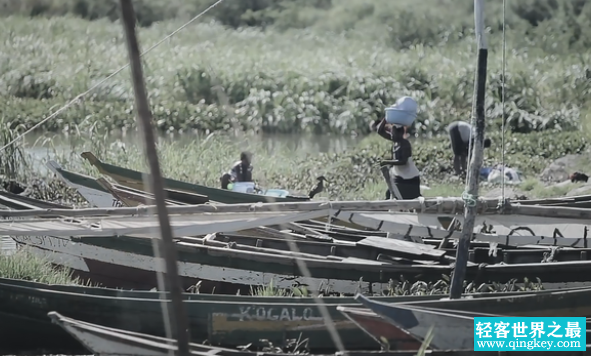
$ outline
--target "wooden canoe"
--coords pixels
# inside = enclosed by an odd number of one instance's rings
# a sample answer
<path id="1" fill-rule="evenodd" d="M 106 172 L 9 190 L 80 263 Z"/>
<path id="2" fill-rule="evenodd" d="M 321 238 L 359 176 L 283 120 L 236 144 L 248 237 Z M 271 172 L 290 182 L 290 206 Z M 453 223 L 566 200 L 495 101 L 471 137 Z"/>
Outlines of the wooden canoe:
<path id="1" fill-rule="evenodd" d="M 388 304 L 371 300 L 361 295 L 357 295 L 356 300 L 361 302 L 365 306 L 398 328 L 406 332 L 421 341 L 425 340 L 430 332 L 432 333 L 432 338 L 429 345 L 429 349 L 440 350 L 468 349 L 474 346 L 474 317 L 498 317 L 498 315 L 479 313 L 470 313 L 467 315 L 457 310 L 447 310 L 415 307 L 409 304 L 406 305 L 394 303 Z"/>
<path id="2" fill-rule="evenodd" d="M 591 317 L 591 304 L 587 299 L 587 294 L 591 293 L 591 288 L 548 291 L 544 294 L 532 294 L 524 293 L 520 295 L 496 298 L 492 296 L 477 299 L 466 298 L 459 300 L 444 300 L 413 302 L 404 302 L 392 304 L 395 308 L 417 308 L 428 310 L 448 311 L 454 315 L 462 314 L 469 317 L 480 316 L 480 314 L 493 315 L 501 315 L 531 317 L 559 317 L 582 316 Z M 379 307 L 378 312 L 357 307 L 337 307 L 345 315 L 379 343 L 394 345 L 403 342 L 408 342 L 405 333 L 401 333 L 402 325 L 388 322 L 379 311 L 391 305 L 387 301 L 369 300 L 360 295 L 357 300 L 362 300 L 366 307 L 370 305 Z M 473 331 L 473 321 L 471 327 Z"/>
<path id="3" fill-rule="evenodd" d="M 67 313 L 73 318 L 110 327 L 162 337 L 166 335 L 162 322 L 162 301 L 158 292 L 150 291 L 134 291 L 80 286 L 51 285 L 20 280 L 0 279 L 0 334 L 3 340 L 0 344 L 0 354 L 42 350 L 46 354 L 70 353 L 85 354 L 79 344 L 58 326 L 51 323 L 47 316 L 49 312 Z M 335 352 L 335 347 L 313 298 L 221 295 L 184 293 L 184 298 L 190 324 L 192 341 L 200 343 L 206 339 L 216 346 L 234 347 L 251 343 L 262 346 L 259 339 L 267 339 L 275 345 L 282 346 L 286 339 L 308 339 L 311 350 L 315 352 Z M 361 307 L 353 298 L 333 297 L 322 297 L 322 303 L 327 309 L 347 350 L 376 350 L 380 347 L 371 337 L 362 332 L 336 308 L 340 305 L 347 307 Z M 525 293 L 537 296 L 529 307 L 531 314 L 553 307 L 554 312 L 566 316 L 572 312 L 566 304 L 570 304 L 576 308 L 591 303 L 591 292 L 581 293 L 576 298 L 569 294 L 544 299 L 551 291 Z M 374 299 L 386 302 L 411 302 L 418 305 L 429 305 L 429 301 L 436 301 L 441 296 L 378 297 Z M 495 297 L 519 296 L 524 293 L 494 293 Z M 475 299 L 484 298 L 492 294 L 474 294 L 469 296 Z M 496 298 L 490 297 L 486 304 L 496 302 Z M 506 308 L 511 308 L 510 303 L 500 303 Z M 165 304 L 169 302 L 164 293 Z M 515 310 L 523 307 L 520 303 Z"/>
<path id="4" fill-rule="evenodd" d="M 216 234 L 209 242 L 237 243 L 237 248 L 245 246 L 286 251 L 290 251 L 288 239 L 297 239 L 296 246 L 300 252 L 329 256 L 351 257 L 374 260 L 386 259 L 390 261 L 405 264 L 432 262 L 433 258 L 421 258 L 423 247 L 410 249 L 403 247 L 413 245 L 403 241 L 372 239 L 372 237 L 386 237 L 384 233 L 357 230 L 349 228 L 334 226 L 330 226 L 330 230 L 326 230 L 326 224 L 299 224 L 325 237 L 319 239 L 317 235 L 300 236 L 267 229 L 253 229 L 242 234 L 233 233 L 225 234 Z M 549 247 L 538 246 L 534 248 L 497 247 L 493 254 L 487 244 L 473 241 L 469 262 L 493 264 L 502 262 L 506 264 L 517 263 L 534 263 L 544 261 L 562 261 L 589 260 L 591 256 L 591 249 L 571 248 L 560 248 L 553 250 Z M 70 208 L 63 205 L 51 203 L 6 192 L 0 192 L 0 204 L 16 209 L 53 208 Z M 444 254 L 453 261 L 455 254 L 455 248 L 432 250 L 439 253 L 436 259 L 442 259 Z M 104 189 L 116 189 L 123 192 L 126 187 L 116 187 L 104 181 Z M 438 245 L 441 241 L 425 239 L 425 247 Z M 188 238 L 184 241 L 191 242 L 192 238 Z M 134 191 L 130 194 L 139 194 Z M 366 247 L 372 247 L 369 251 Z"/>
<path id="5" fill-rule="evenodd" d="M 309 200 L 309 197 L 299 197 L 294 196 L 280 197 L 243 193 L 227 190 L 209 187 L 201 185 L 188 183 L 172 179 L 164 178 L 164 183 L 166 188 L 207 196 L 211 200 L 227 204 L 238 203 L 273 202 L 285 202 L 304 201 Z M 145 191 L 145 189 L 142 176 L 144 173 L 117 166 L 102 162 L 90 152 L 85 152 L 80 155 L 92 165 L 102 174 L 110 177 L 120 184 L 126 186 L 139 190 Z"/>
<path id="6" fill-rule="evenodd" d="M 48 315 L 52 322 L 60 326 L 95 355 L 106 356 L 168 356 L 173 352 L 177 352 L 176 340 L 114 328 L 110 328 L 100 325 L 81 321 L 63 316 L 56 312 L 50 312 Z M 203 345 L 204 344 L 189 343 L 189 351 L 191 355 L 200 356 L 216 355 L 221 356 L 255 356 L 277 355 L 279 354 L 261 352 L 241 351 L 234 349 L 225 348 Z"/>
<path id="7" fill-rule="evenodd" d="M 27 281 L 0 278 L 0 334 L 3 340 L 0 344 L 0 354 L 13 354 L 17 352 L 36 351 L 48 354 L 69 353 L 85 354 L 77 342 L 56 325 L 50 323 L 46 313 L 53 311 L 65 313 L 76 319 L 116 328 L 158 336 L 166 336 L 162 321 L 162 308 L 161 293 L 153 291 L 138 291 L 69 285 L 51 285 Z M 288 338 L 309 338 L 311 349 L 334 351 L 334 346 L 313 298 L 305 297 L 286 297 L 223 295 L 184 293 L 185 303 L 190 323 L 192 340 L 197 343 L 208 339 L 212 344 L 231 347 L 253 343 L 257 345 L 260 339 L 267 339 L 275 345 L 281 345 Z M 369 336 L 359 333 L 358 328 L 335 309 L 340 305 L 354 307 L 359 305 L 353 298 L 337 297 L 322 297 L 322 303 L 328 310 L 347 349 L 375 349 L 379 346 Z M 375 298 L 384 301 L 422 301 L 435 300 L 441 296 L 423 296 L 383 297 Z M 473 298 L 480 298 L 488 294 L 473 294 Z M 518 295 L 518 292 L 497 294 L 500 295 Z M 168 300 L 165 292 L 162 297 Z M 279 319 L 274 316 L 285 316 Z"/>
<path id="8" fill-rule="evenodd" d="M 54 161 L 49 161 L 46 165 L 59 179 L 69 187 L 78 191 L 78 193 L 92 205 L 98 207 L 123 206 L 122 201 L 118 199 L 103 185 L 99 179 L 66 170 Z M 165 195 L 167 200 L 172 200 L 181 201 L 187 204 L 202 204 L 208 202 L 209 198 L 206 196 L 178 191 L 171 189 L 165 189 Z M 131 188 L 115 184 L 110 187 L 122 192 L 125 197 L 144 197 L 149 198 L 152 194 Z"/>
<path id="9" fill-rule="evenodd" d="M 84 322 L 62 316 L 58 313 L 51 312 L 48 316 L 79 341 L 90 351 L 97 355 L 138 356 L 167 356 L 177 349 L 175 340 L 122 330 Z M 208 346 L 193 343 L 189 345 L 191 355 L 200 356 L 216 355 L 223 356 L 273 356 L 286 355 L 283 353 L 255 352 Z M 337 352 L 331 356 L 416 356 L 418 351 L 416 348 L 408 351 L 392 351 L 384 352 L 368 351 L 351 351 Z M 471 356 L 474 352 L 468 348 L 464 351 L 435 351 L 429 350 L 424 353 L 425 356 Z M 557 351 L 553 353 L 559 356 L 572 356 L 585 354 L 585 352 Z M 478 352 L 484 356 L 497 356 L 498 352 L 486 352 Z M 516 356 L 515 352 L 504 352 L 503 355 Z M 327 354 L 323 355 L 315 354 L 317 356 L 330 356 Z"/>
<path id="10" fill-rule="evenodd" d="M 121 185 L 111 185 L 111 187 L 122 194 L 116 193 L 100 184 L 97 179 L 63 169 L 56 161 L 51 161 L 47 164 L 49 169 L 54 172 L 68 187 L 78 190 L 76 191 L 93 206 L 98 207 L 127 206 L 137 206 L 145 200 L 143 197 L 148 197 L 152 195 L 144 191 Z M 164 189 L 168 194 L 168 202 L 172 205 L 194 204 L 196 199 L 191 196 L 202 196 L 185 191 L 169 189 Z M 330 218 L 332 222 L 342 226 L 359 227 L 357 225 Z M 209 202 L 220 204 L 220 202 L 208 197 Z M 319 221 L 329 221 L 325 218 L 320 218 Z M 125 200 L 125 204 L 121 199 Z"/>
<path id="11" fill-rule="evenodd" d="M 312 279 L 302 279 L 295 264 L 300 255 L 278 255 L 271 250 L 256 252 L 213 246 L 205 246 L 201 243 L 179 242 L 178 246 L 181 252 L 188 259 L 181 259 L 187 266 L 181 273 L 186 280 L 184 286 L 193 285 L 207 275 L 202 287 L 207 290 L 208 286 L 220 292 L 227 286 L 230 292 L 256 285 L 265 285 L 274 280 L 278 287 L 287 288 L 298 283 L 304 283 L 309 288 L 329 288 L 338 293 L 354 293 L 358 290 L 367 291 L 384 290 L 391 278 L 397 280 L 401 275 L 411 281 L 421 280 L 430 281 L 440 280 L 442 274 L 451 274 L 451 265 L 401 264 L 401 260 L 376 261 L 348 257 L 326 256 L 305 259 L 314 267 Z M 65 263 L 81 275 L 108 286 L 134 288 L 151 288 L 156 285 L 155 271 L 156 260 L 152 254 L 151 239 L 126 237 L 60 238 L 52 235 L 32 238 L 26 236 L 14 237 L 17 242 L 31 246 L 35 252 L 47 257 L 55 263 Z M 468 279 L 478 282 L 496 281 L 503 282 L 525 277 L 535 280 L 537 276 L 547 283 L 555 282 L 588 281 L 591 263 L 587 261 L 566 262 L 481 266 L 473 264 L 468 267 Z M 419 244 L 409 249 L 415 259 L 422 254 L 442 251 L 433 249 L 429 251 Z M 390 250 L 405 250 L 398 240 L 384 240 L 380 242 L 372 242 L 373 247 L 379 248 L 380 244 L 395 244 Z M 351 273 L 342 274 L 343 269 Z M 369 237 L 359 242 L 368 241 Z"/>

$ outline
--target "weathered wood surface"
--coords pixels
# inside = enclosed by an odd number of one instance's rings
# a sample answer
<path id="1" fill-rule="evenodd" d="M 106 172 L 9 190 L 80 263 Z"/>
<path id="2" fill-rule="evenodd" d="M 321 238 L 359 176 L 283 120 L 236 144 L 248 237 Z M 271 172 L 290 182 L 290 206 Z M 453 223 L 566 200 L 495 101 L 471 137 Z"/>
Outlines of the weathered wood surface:
<path id="1" fill-rule="evenodd" d="M 71 236 L 115 236 L 145 234 L 152 234 L 153 230 L 159 223 L 150 217 L 126 217 L 102 219 L 98 218 L 72 221 L 60 220 L 37 219 L 12 221 L 8 220 L 0 220 L 0 235 L 19 236 L 42 236 L 46 235 L 66 237 Z M 299 213 L 273 213 L 265 212 L 234 214 L 219 214 L 184 216 L 171 217 L 174 238 L 188 235 L 197 235 L 218 232 L 231 232 L 254 228 L 259 226 L 272 225 L 315 218 L 328 215 L 327 211 L 318 210 Z"/>
<path id="2" fill-rule="evenodd" d="M 453 214 L 463 209 L 463 201 L 458 198 L 437 198 L 431 199 L 372 201 L 336 201 L 269 203 L 258 203 L 215 205 L 206 204 L 202 205 L 174 206 L 167 207 L 169 214 L 192 214 L 202 212 L 227 212 L 270 211 L 306 211 L 330 209 L 337 211 L 349 211 L 353 210 L 366 212 L 392 210 L 417 210 L 421 213 L 428 214 Z M 479 204 L 479 215 L 500 215 L 515 214 L 527 217 L 533 216 L 553 218 L 565 218 L 581 220 L 591 220 L 591 209 L 560 207 L 512 205 L 508 203 L 502 210 L 498 210 L 498 201 L 494 199 L 480 199 Z M 115 216 L 120 215 L 151 215 L 154 207 L 149 205 L 135 208 L 111 208 L 65 209 L 41 209 L 37 211 L 4 211 L 0 212 L 3 217 L 51 216 L 58 215 L 66 217 L 74 217 L 100 215 Z"/>

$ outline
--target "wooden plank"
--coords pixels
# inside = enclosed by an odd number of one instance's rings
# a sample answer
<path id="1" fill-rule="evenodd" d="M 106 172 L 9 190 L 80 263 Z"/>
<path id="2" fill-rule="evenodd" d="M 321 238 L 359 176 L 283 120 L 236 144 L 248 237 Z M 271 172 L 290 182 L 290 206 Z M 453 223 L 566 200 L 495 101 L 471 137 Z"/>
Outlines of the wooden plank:
<path id="1" fill-rule="evenodd" d="M 355 244 L 359 246 L 365 246 L 389 250 L 391 254 L 396 255 L 400 254 L 416 256 L 420 258 L 427 256 L 438 259 L 445 255 L 445 251 L 436 249 L 432 246 L 419 244 L 401 240 L 376 237 L 366 237 Z"/>
<path id="2" fill-rule="evenodd" d="M 463 207 L 463 201 L 458 198 L 449 198 L 445 199 L 426 199 L 399 201 L 394 200 L 380 201 L 340 201 L 336 202 L 324 201 L 277 203 L 259 203 L 212 205 L 207 204 L 186 206 L 172 206 L 167 208 L 169 214 L 192 214 L 206 212 L 220 212 L 233 213 L 258 211 L 256 212 L 269 211 L 277 212 L 294 211 L 307 211 L 331 209 L 336 210 L 385 210 L 398 209 L 407 210 L 418 209 L 425 213 L 431 211 L 435 213 L 454 213 L 460 211 Z M 154 215 L 152 205 L 139 208 L 104 208 L 64 210 L 60 209 L 41 209 L 35 212 L 27 211 L 0 211 L 0 216 L 7 217 L 53 216 L 57 214 L 69 217 L 91 216 L 100 215 L 105 216 Z M 482 210 L 491 210 L 496 211 L 498 204 L 498 199 L 485 200 L 481 199 Z"/>
<path id="3" fill-rule="evenodd" d="M 43 236 L 48 235 L 60 237 L 79 236 L 116 236 L 144 234 L 153 234 L 153 229 L 158 227 L 158 222 L 151 218 L 128 218 L 78 221 L 73 223 L 60 220 L 43 220 L 15 221 L 0 220 L 0 235 L 17 236 Z M 265 225 L 272 225 L 315 218 L 328 215 L 326 211 L 313 211 L 309 212 L 285 214 L 254 213 L 249 216 L 245 215 L 233 214 L 222 216 L 215 214 L 204 216 L 172 217 L 171 221 L 174 237 L 201 235 L 216 232 L 233 232 Z"/>

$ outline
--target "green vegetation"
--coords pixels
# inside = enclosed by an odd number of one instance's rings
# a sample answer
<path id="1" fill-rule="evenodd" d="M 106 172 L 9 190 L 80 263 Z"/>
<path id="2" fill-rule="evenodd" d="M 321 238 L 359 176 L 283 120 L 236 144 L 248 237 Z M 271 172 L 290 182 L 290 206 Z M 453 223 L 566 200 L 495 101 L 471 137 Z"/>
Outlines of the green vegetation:
<path id="1" fill-rule="evenodd" d="M 23 248 L 10 255 L 0 254 L 0 277 L 25 280 L 50 284 L 83 284 L 78 278 L 74 278 L 71 271 L 64 268 L 55 268 L 45 259 L 38 256 Z"/>
<path id="2" fill-rule="evenodd" d="M 368 132 L 368 121 L 375 118 L 401 94 L 411 94 L 420 101 L 422 111 L 415 127 L 417 134 L 440 134 L 448 121 L 467 118 L 470 113 L 475 64 L 474 53 L 472 0 L 446 0 L 419 3 L 408 0 L 351 0 L 346 2 L 313 0 L 283 1 L 225 1 L 210 14 L 219 22 L 194 25 L 178 34 L 146 57 L 146 73 L 156 124 L 163 131 L 246 129 L 258 131 L 292 133 L 303 132 L 347 134 Z M 18 3 L 5 0 L 5 13 L 36 16 L 34 20 L 19 16 L 3 19 L 2 46 L 0 57 L 0 96 L 5 103 L 0 114 L 13 122 L 30 126 L 125 63 L 127 59 L 121 28 L 110 23 L 117 15 L 116 1 L 95 2 L 80 0 L 31 0 Z M 591 7 L 578 0 L 509 1 L 507 75 L 507 117 L 509 131 L 524 133 L 543 130 L 561 131 L 578 129 L 586 112 L 590 56 L 588 48 Z M 48 130 L 72 130 L 75 124 L 103 129 L 135 127 L 129 76 L 124 71 L 78 104 L 44 126 Z M 182 17 L 198 13 L 211 2 L 186 0 L 173 2 L 137 1 L 140 23 L 148 26 L 140 32 L 143 48 L 147 48 L 179 26 Z M 487 22 L 491 26 L 490 43 L 488 109 L 490 131 L 498 133 L 501 121 L 500 100 L 500 7 L 490 3 Z M 52 15 L 76 15 L 93 21 Z"/>
<path id="3" fill-rule="evenodd" d="M 422 193 L 427 196 L 458 195 L 463 189 L 462 182 L 449 179 L 451 156 L 447 139 L 439 137 L 448 122 L 469 117 L 472 99 L 475 53 L 472 0 L 411 1 L 371 0 L 245 0 L 227 1 L 147 55 L 144 68 L 156 126 L 167 133 L 217 132 L 209 140 L 197 135 L 193 144 L 161 143 L 159 148 L 165 176 L 218 187 L 220 175 L 244 148 L 255 152 L 255 176 L 260 185 L 307 192 L 317 175 L 323 174 L 332 181 L 324 196 L 333 199 L 375 199 L 384 195 L 385 185 L 377 167 L 379 159 L 388 154 L 389 144 L 372 134 L 353 150 L 336 154 L 308 154 L 286 150 L 267 152 L 256 138 L 243 133 L 238 140 L 223 136 L 228 131 L 335 134 L 367 134 L 369 121 L 381 116 L 383 108 L 404 94 L 416 96 L 422 108 L 414 130 L 419 139 L 414 145 L 415 161 L 423 173 L 423 184 L 432 187 Z M 508 0 L 507 24 L 506 161 L 532 179 L 551 161 L 569 153 L 582 153 L 588 148 L 582 128 L 591 124 L 587 102 L 591 56 L 589 44 L 591 6 L 580 0 Z M 116 21 L 118 14 L 117 1 L 63 0 L 0 0 L 3 15 L 0 58 L 0 92 L 3 135 L 12 135 L 36 123 L 128 62 L 122 30 Z M 79 167 L 79 153 L 88 149 L 112 164 L 146 170 L 140 148 L 112 146 L 108 131 L 113 129 L 134 130 L 133 94 L 126 69 L 42 127 L 47 132 L 63 131 L 88 138 L 83 146 L 71 148 L 72 155 L 59 154 L 57 159 L 69 168 L 96 175 L 96 171 L 86 165 Z M 490 45 L 487 114 L 487 133 L 494 145 L 485 151 L 485 166 L 501 161 L 501 2 L 486 3 Z M 134 1 L 144 50 L 214 2 L 202 0 L 159 1 Z M 24 180 L 32 180 L 18 149 L 13 146 L 0 157 L 0 174 L 9 177 L 18 170 Z M 37 184 L 37 196 L 51 201 L 72 198 L 71 193 L 51 181 Z M 533 195 L 561 195 L 566 188 L 548 189 L 531 180 L 527 191 Z"/>

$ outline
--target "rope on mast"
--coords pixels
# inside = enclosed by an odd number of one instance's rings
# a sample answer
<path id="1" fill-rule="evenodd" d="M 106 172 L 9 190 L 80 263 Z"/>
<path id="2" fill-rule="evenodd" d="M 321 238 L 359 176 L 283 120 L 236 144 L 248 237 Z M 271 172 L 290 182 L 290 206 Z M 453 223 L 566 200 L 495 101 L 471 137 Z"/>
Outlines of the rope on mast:
<path id="1" fill-rule="evenodd" d="M 503 16 L 502 25 L 502 76 L 501 80 L 502 90 L 501 98 L 502 114 L 502 141 L 501 148 L 502 172 L 502 197 L 503 203 L 505 200 L 505 136 L 505 117 L 506 113 L 505 102 L 506 68 L 506 0 L 503 0 L 503 7 L 502 12 Z"/>

